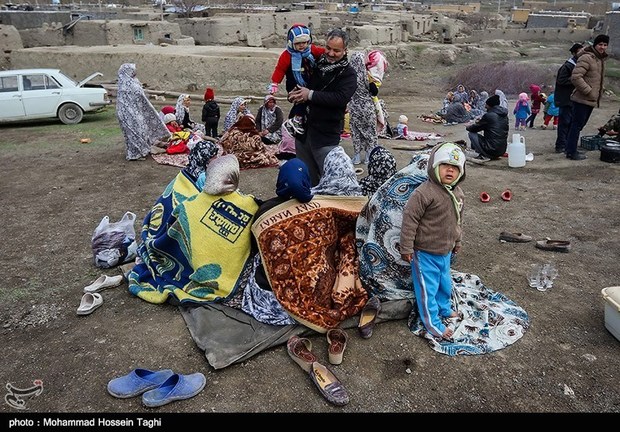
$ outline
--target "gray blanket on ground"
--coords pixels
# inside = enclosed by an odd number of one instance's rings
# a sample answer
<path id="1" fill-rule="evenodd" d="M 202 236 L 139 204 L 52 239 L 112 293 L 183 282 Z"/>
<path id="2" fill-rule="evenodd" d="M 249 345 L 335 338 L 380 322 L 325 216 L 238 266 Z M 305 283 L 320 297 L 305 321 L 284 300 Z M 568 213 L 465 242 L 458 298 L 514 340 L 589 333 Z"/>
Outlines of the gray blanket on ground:
<path id="1" fill-rule="evenodd" d="M 285 344 L 291 335 L 310 335 L 319 333 L 300 324 L 276 326 L 261 323 L 249 315 L 240 310 L 223 305 L 214 303 L 203 305 L 180 305 L 179 308 L 193 339 L 199 348 L 204 351 L 208 362 L 214 369 L 221 369 L 236 363 L 244 361 L 269 348 Z M 404 319 L 409 316 L 412 305 L 407 299 L 382 302 L 382 308 L 377 319 L 377 323 L 393 320 Z M 359 315 L 348 319 L 343 322 L 341 327 L 346 329 L 358 327 Z"/>

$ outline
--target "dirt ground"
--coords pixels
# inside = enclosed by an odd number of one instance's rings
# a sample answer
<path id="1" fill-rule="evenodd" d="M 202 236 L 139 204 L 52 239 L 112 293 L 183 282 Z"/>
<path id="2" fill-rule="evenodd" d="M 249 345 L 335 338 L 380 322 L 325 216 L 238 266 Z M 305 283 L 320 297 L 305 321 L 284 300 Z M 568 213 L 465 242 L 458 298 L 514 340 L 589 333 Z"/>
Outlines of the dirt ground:
<path id="1" fill-rule="evenodd" d="M 166 413 L 352 413 L 375 412 L 404 413 L 620 413 L 620 343 L 604 327 L 602 288 L 619 284 L 620 166 L 599 161 L 599 151 L 590 151 L 586 161 L 570 161 L 552 151 L 556 131 L 535 129 L 524 130 L 527 150 L 535 156 L 524 168 L 509 168 L 506 159 L 467 167 L 464 242 L 455 269 L 476 274 L 491 288 L 504 294 L 526 310 L 532 323 L 522 339 L 504 349 L 487 355 L 450 357 L 436 352 L 409 331 L 404 320 L 378 324 L 373 337 L 365 341 L 353 330 L 341 365 L 332 368 L 350 392 L 350 404 L 339 408 L 328 404 L 298 366 L 287 355 L 285 346 L 270 349 L 240 364 L 216 371 L 208 365 L 203 352 L 195 345 L 176 306 L 153 305 L 130 295 L 125 286 L 104 291 L 104 305 L 86 318 L 75 315 L 83 287 L 102 274 L 117 275 L 119 269 L 101 270 L 94 266 L 91 251 L 91 233 L 105 214 L 116 221 L 129 209 L 141 220 L 178 168 L 159 165 L 152 160 L 129 162 L 124 159 L 124 145 L 112 111 L 86 117 L 83 123 L 73 128 L 51 122 L 0 127 L 0 164 L 3 174 L 0 184 L 2 280 L 0 308 L 3 360 L 0 369 L 0 384 L 25 389 L 42 379 L 43 392 L 25 399 L 24 411 L 0 403 L 4 421 L 31 413 L 125 413 L 127 418 Z M 203 372 L 207 378 L 206 388 L 196 397 L 154 409 L 144 408 L 139 397 L 121 400 L 111 397 L 106 390 L 107 382 L 138 367 L 150 369 L 171 368 L 180 373 Z M 420 74 L 420 70 L 392 74 L 402 85 L 385 94 L 393 123 L 401 112 L 410 117 L 410 130 L 443 134 L 446 140 L 466 139 L 465 127 L 424 124 L 416 116 L 438 109 L 444 93 L 407 85 L 407 74 Z M 503 243 L 497 240 L 501 231 L 523 232 L 536 238 L 569 239 L 574 247 L 568 254 L 536 250 L 533 243 Z M 240 189 L 265 199 L 274 195 L 276 168 L 242 171 Z M 541 293 L 528 286 L 525 273 L 533 263 L 553 263 L 560 273 L 552 289 Z M 606 96 L 600 109 L 596 109 L 583 134 L 593 134 L 618 108 L 618 98 Z M 381 141 L 397 156 L 399 170 L 407 164 L 413 152 L 392 149 L 403 141 Z M 319 359 L 327 360 L 325 337 L 318 334 L 311 339 Z M 78 143 L 96 124 L 100 133 L 90 145 Z M 501 201 L 500 193 L 509 187 L 515 197 L 509 202 Z M 491 201 L 484 204 L 477 198 L 482 190 L 490 193 Z M 344 141 L 345 150 L 352 155 L 350 139 Z M 96 145 L 110 135 L 112 144 Z"/>

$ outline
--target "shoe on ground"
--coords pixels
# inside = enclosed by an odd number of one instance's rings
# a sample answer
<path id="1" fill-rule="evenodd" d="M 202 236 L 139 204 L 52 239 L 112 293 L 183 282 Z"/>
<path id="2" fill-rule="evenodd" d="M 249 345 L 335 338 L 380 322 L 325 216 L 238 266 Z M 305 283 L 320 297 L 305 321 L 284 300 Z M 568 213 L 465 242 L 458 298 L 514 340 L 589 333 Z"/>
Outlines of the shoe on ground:
<path id="1" fill-rule="evenodd" d="M 76 313 L 81 316 L 90 314 L 93 312 L 103 304 L 103 299 L 101 295 L 97 293 L 92 293 L 88 292 L 83 295 L 79 306 Z"/>
<path id="2" fill-rule="evenodd" d="M 575 152 L 574 154 L 568 155 L 567 153 L 566 157 L 571 160 L 583 160 L 587 159 L 587 156 L 584 154 L 580 152 Z"/>
<path id="3" fill-rule="evenodd" d="M 338 365 L 342 363 L 343 359 L 343 354 L 346 348 L 348 339 L 348 335 L 344 330 L 339 328 L 338 328 L 328 330 L 326 335 L 328 343 L 328 358 L 330 363 L 334 365 Z"/>
<path id="4" fill-rule="evenodd" d="M 501 232 L 499 236 L 500 241 L 520 243 L 524 243 L 532 241 L 532 237 L 521 233 L 505 232 Z"/>
<path id="5" fill-rule="evenodd" d="M 347 390 L 334 374 L 325 366 L 315 361 L 311 366 L 310 375 L 312 381 L 317 387 L 324 398 L 329 402 L 335 405 L 340 406 L 346 405 L 349 402 L 349 398 Z"/>
<path id="6" fill-rule="evenodd" d="M 552 251 L 559 252 L 567 252 L 571 249 L 571 245 L 570 241 L 562 240 L 556 240 L 547 239 L 541 240 L 536 242 L 535 247 L 542 250 Z"/>
<path id="7" fill-rule="evenodd" d="M 547 128 L 547 125 L 541 125 L 541 129 L 543 129 L 543 130 Z"/>
<path id="8" fill-rule="evenodd" d="M 102 275 L 90 284 L 83 288 L 84 293 L 92 293 L 101 291 L 107 288 L 117 287 L 123 283 L 123 275 L 113 276 Z"/>
<path id="9" fill-rule="evenodd" d="M 292 335 L 287 342 L 287 351 L 292 360 L 296 363 L 305 371 L 309 373 L 311 371 L 313 363 L 318 361 L 318 358 L 311 352 L 312 346 L 312 342 L 306 338 L 301 338 L 296 335 Z"/>
<path id="10" fill-rule="evenodd" d="M 563 148 L 556 147 L 555 149 L 555 153 L 563 153 L 565 152 L 565 148 L 561 147 Z"/>
<path id="11" fill-rule="evenodd" d="M 376 321 L 378 315 L 381 310 L 381 303 L 378 297 L 372 296 L 367 302 L 362 311 L 360 315 L 360 319 L 358 325 L 358 329 L 361 337 L 365 339 L 370 338 L 372 335 Z"/>
<path id="12" fill-rule="evenodd" d="M 198 372 L 189 375 L 177 374 L 172 375 L 159 386 L 142 394 L 142 401 L 145 406 L 150 407 L 158 407 L 174 401 L 188 399 L 195 396 L 202 391 L 206 383 L 206 378 L 203 374 Z"/>
<path id="13" fill-rule="evenodd" d="M 108 392 L 113 396 L 119 398 L 128 398 L 136 396 L 158 387 L 175 373 L 169 369 L 154 371 L 138 368 L 126 375 L 118 378 L 113 379 L 108 383 L 107 388 Z"/>
<path id="14" fill-rule="evenodd" d="M 361 164 L 361 157 L 359 153 L 355 153 L 352 159 L 352 163 L 355 165 L 357 165 Z"/>
<path id="15" fill-rule="evenodd" d="M 481 155 L 477 152 L 473 150 L 465 150 L 465 155 L 467 159 L 471 159 L 480 157 Z"/>
<path id="16" fill-rule="evenodd" d="M 556 130 L 557 128 L 557 126 L 555 125 L 553 125 L 553 130 Z"/>

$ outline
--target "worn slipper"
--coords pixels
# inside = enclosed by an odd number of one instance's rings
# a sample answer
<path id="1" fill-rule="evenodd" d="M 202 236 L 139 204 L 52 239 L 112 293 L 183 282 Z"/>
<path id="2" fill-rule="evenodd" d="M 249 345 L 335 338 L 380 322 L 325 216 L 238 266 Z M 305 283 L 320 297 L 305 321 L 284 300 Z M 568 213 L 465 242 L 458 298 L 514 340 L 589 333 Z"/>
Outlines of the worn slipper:
<path id="1" fill-rule="evenodd" d="M 486 203 L 490 201 L 490 195 L 486 192 L 481 192 L 479 197 L 481 202 Z"/>
<path id="2" fill-rule="evenodd" d="M 123 283 L 123 275 L 112 276 L 102 275 L 82 290 L 86 293 L 93 293 L 101 291 L 107 288 L 117 287 Z"/>
<path id="3" fill-rule="evenodd" d="M 559 252 L 569 252 L 571 246 L 571 242 L 566 240 L 553 240 L 546 238 L 548 239 L 537 241 L 535 247 L 542 250 L 552 251 Z"/>
<path id="4" fill-rule="evenodd" d="M 103 299 L 101 295 L 97 293 L 85 293 L 82 297 L 81 302 L 77 310 L 77 315 L 89 315 L 95 310 L 103 304 Z"/>
<path id="5" fill-rule="evenodd" d="M 108 383 L 107 390 L 113 396 L 119 398 L 128 398 L 136 396 L 158 387 L 175 373 L 169 369 L 154 371 L 139 368 L 133 370 L 127 375 L 113 379 Z"/>
<path id="6" fill-rule="evenodd" d="M 143 404 L 148 407 L 156 407 L 164 405 L 174 401 L 188 399 L 196 395 L 202 391 L 206 384 L 206 377 L 200 372 L 188 375 L 178 374 L 174 374 L 159 386 L 146 392 L 142 396 Z"/>

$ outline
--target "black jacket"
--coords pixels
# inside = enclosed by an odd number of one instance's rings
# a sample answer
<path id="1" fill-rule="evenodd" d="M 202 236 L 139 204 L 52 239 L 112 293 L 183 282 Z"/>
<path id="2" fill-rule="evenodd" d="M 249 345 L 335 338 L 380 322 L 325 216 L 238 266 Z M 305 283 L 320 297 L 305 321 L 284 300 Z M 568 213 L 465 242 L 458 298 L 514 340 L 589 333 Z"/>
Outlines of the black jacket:
<path id="1" fill-rule="evenodd" d="M 202 122 L 204 123 L 208 122 L 215 123 L 219 121 L 220 115 L 220 109 L 218 104 L 214 100 L 210 100 L 203 105 L 202 112 Z"/>
<path id="2" fill-rule="evenodd" d="M 349 65 L 325 74 L 315 67 L 307 87 L 314 91 L 311 100 L 308 101 L 306 128 L 311 147 L 337 146 L 340 141 L 340 137 L 344 124 L 344 116 L 347 105 L 357 88 L 356 71 Z"/>
<path id="3" fill-rule="evenodd" d="M 466 127 L 467 131 L 476 133 L 482 131 L 484 135 L 480 137 L 480 143 L 484 154 L 482 155 L 491 158 L 497 158 L 501 156 L 506 152 L 509 128 L 508 115 L 507 109 L 500 106 L 494 106 L 489 109 L 478 121 L 471 125 Z"/>
<path id="4" fill-rule="evenodd" d="M 561 107 L 570 106 L 572 103 L 570 97 L 575 87 L 574 86 L 571 81 L 572 72 L 575 67 L 576 61 L 575 57 L 571 57 L 560 67 L 557 73 L 554 94 L 554 102 L 556 106 Z"/>

